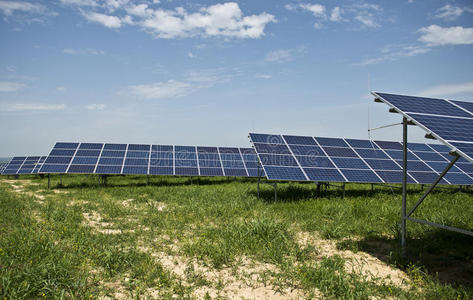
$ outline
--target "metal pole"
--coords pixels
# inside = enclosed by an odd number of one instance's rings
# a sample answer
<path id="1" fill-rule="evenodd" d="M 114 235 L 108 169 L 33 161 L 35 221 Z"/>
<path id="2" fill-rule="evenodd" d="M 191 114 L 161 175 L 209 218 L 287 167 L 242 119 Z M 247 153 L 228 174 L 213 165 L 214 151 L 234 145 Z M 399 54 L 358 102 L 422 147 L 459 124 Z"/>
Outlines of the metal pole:
<path id="1" fill-rule="evenodd" d="M 147 183 L 145 184 L 149 185 L 149 175 L 147 175 Z"/>
<path id="2" fill-rule="evenodd" d="M 60 184 L 62 187 L 62 174 L 60 174 Z"/>
<path id="3" fill-rule="evenodd" d="M 374 192 L 374 185 L 375 184 L 371 183 L 371 192 Z"/>
<path id="4" fill-rule="evenodd" d="M 274 183 L 274 197 L 276 203 L 277 201 L 277 183 Z"/>
<path id="5" fill-rule="evenodd" d="M 343 200 L 345 196 L 345 183 L 343 183 L 342 187 L 343 191 L 342 198 Z"/>
<path id="6" fill-rule="evenodd" d="M 257 184 L 257 196 L 259 200 L 260 197 L 260 165 L 258 161 L 257 170 L 257 175 L 258 179 Z"/>
<path id="7" fill-rule="evenodd" d="M 405 256 L 406 254 L 406 213 L 407 191 L 407 118 L 403 116 L 403 163 L 402 186 L 402 197 L 401 220 L 401 247 L 402 255 Z"/>

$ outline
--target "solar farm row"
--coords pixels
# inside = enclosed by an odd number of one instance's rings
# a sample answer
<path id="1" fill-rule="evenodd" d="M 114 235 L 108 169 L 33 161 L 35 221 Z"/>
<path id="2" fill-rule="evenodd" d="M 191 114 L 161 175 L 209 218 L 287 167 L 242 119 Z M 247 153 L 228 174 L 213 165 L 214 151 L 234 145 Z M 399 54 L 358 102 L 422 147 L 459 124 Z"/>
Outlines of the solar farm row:
<path id="1" fill-rule="evenodd" d="M 36 174 L 39 170 L 46 158 L 46 156 L 23 156 L 21 157 L 13 157 L 10 162 L 6 163 L 2 170 L 0 170 L 0 174 L 10 175 L 19 174 Z"/>
<path id="2" fill-rule="evenodd" d="M 250 139 L 253 144 L 268 179 L 273 180 L 297 181 L 333 182 L 388 183 L 400 183 L 402 179 L 402 161 L 403 157 L 402 144 L 398 142 L 319 137 L 263 134 L 250 133 Z M 428 184 L 432 183 L 448 164 L 451 157 L 448 146 L 437 144 L 408 143 L 408 183 Z M 473 164 L 461 158 L 442 180 L 440 184 L 473 185 Z"/>
<path id="3" fill-rule="evenodd" d="M 418 125 L 438 139 L 450 146 L 452 149 L 471 162 L 473 162 L 473 103 L 460 101 L 431 98 L 419 97 L 373 92 L 373 95 L 410 119 Z"/>
<path id="4" fill-rule="evenodd" d="M 257 177 L 257 157 L 255 151 L 251 148 L 184 146 L 137 144 L 86 143 L 65 142 L 57 142 L 38 173 L 72 173 L 95 174 L 128 174 L 161 175 L 206 176 L 222 176 Z"/>

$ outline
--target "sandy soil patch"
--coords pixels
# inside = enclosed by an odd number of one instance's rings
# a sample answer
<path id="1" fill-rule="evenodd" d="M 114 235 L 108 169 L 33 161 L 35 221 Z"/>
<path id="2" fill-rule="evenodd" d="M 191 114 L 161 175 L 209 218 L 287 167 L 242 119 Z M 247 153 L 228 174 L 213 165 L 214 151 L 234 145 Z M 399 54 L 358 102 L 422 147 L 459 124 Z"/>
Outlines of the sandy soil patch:
<path id="1" fill-rule="evenodd" d="M 298 234 L 298 240 L 301 245 L 307 245 L 309 244 L 315 247 L 319 252 L 319 257 L 330 257 L 335 255 L 339 255 L 346 260 L 345 265 L 345 270 L 350 273 L 361 274 L 371 280 L 379 278 L 384 281 L 395 285 L 402 288 L 407 288 L 410 281 L 407 275 L 400 270 L 392 267 L 375 257 L 367 253 L 361 251 L 356 253 L 348 250 L 338 250 L 336 246 L 336 241 L 323 239 L 316 234 L 304 232 Z"/>
<path id="2" fill-rule="evenodd" d="M 92 212 L 90 213 L 84 213 L 82 214 L 84 218 L 85 219 L 83 224 L 92 228 L 94 231 L 105 234 L 119 234 L 123 233 L 123 231 L 119 229 L 115 229 L 107 228 L 113 226 L 113 223 L 101 221 L 104 219 L 96 212 Z"/>
<path id="3" fill-rule="evenodd" d="M 205 279 L 209 284 L 195 289 L 192 296 L 198 299 L 203 299 L 208 295 L 213 298 L 222 297 L 232 299 L 298 299 L 303 298 L 303 294 L 300 290 L 282 289 L 271 285 L 268 280 L 262 278 L 263 273 L 269 274 L 272 272 L 278 272 L 278 268 L 274 265 L 251 260 L 245 257 L 241 258 L 234 268 L 213 269 L 202 265 L 193 260 L 176 255 L 171 255 L 164 252 L 153 252 L 152 249 L 145 247 L 137 247 L 141 251 L 149 253 L 166 269 L 182 280 L 185 285 L 190 286 L 193 284 L 186 282 L 187 277 L 192 273 Z M 150 290 L 149 295 L 156 295 L 156 291 Z"/>

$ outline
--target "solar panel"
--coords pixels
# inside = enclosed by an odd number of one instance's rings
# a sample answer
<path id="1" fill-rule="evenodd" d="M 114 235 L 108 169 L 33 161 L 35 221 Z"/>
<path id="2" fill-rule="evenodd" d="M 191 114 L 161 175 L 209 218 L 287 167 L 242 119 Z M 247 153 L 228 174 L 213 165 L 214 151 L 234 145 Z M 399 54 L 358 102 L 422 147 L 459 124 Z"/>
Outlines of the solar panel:
<path id="1" fill-rule="evenodd" d="M 33 174 L 37 173 L 39 169 L 42 165 L 46 158 L 45 156 L 24 156 L 20 157 L 14 157 L 0 169 L 0 174 L 6 175 L 29 174 Z"/>
<path id="2" fill-rule="evenodd" d="M 258 177 L 258 160 L 255 150 L 251 148 L 190 146 L 157 145 L 137 144 L 81 143 L 57 142 L 49 154 L 41 162 L 41 166 L 35 169 L 41 173 L 104 174 L 171 175 L 196 176 L 223 176 Z M 271 137 L 261 137 L 262 140 L 272 141 Z M 259 176 L 264 176 L 264 172 L 261 168 Z"/>
<path id="3" fill-rule="evenodd" d="M 455 151 L 468 161 L 473 162 L 473 103 L 450 100 L 432 98 L 428 98 L 372 92 L 375 97 L 406 117 L 411 121 L 425 130 L 449 147 L 445 151 Z M 437 151 L 442 151 L 439 146 L 435 146 Z"/>
<path id="4" fill-rule="evenodd" d="M 259 134 L 250 133 L 249 137 L 254 146 L 260 163 L 266 173 L 266 177 L 271 180 L 297 181 L 336 182 L 389 183 L 402 183 L 402 144 L 394 141 L 372 141 L 368 140 L 285 135 Z M 432 183 L 443 170 L 448 161 L 443 155 L 445 150 L 444 145 L 418 143 L 408 144 L 407 162 L 408 172 L 408 182 L 413 183 L 425 184 Z M 462 163 L 458 168 L 452 168 L 441 184 L 455 184 L 468 185 L 473 183 L 473 163 Z M 267 143 L 268 139 L 274 143 Z"/>

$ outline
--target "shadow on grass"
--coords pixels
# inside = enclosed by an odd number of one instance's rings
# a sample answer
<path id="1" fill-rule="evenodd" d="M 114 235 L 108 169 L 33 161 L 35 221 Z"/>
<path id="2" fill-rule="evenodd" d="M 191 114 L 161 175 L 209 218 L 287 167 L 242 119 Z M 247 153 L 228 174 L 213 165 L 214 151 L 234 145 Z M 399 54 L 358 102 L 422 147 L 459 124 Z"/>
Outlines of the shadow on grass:
<path id="1" fill-rule="evenodd" d="M 368 253 L 389 264 L 394 264 L 406 271 L 412 264 L 421 268 L 421 271 L 431 275 L 442 283 L 447 283 L 454 286 L 463 285 L 469 289 L 473 289 L 473 237 L 449 231 L 434 228 L 429 231 L 419 238 L 408 238 L 406 242 L 407 246 L 407 254 L 404 259 L 401 255 L 401 250 L 399 238 L 370 237 L 359 241 L 349 241 L 352 245 L 346 245 L 342 248 L 354 248 Z"/>
<path id="2" fill-rule="evenodd" d="M 210 185 L 216 185 L 229 184 L 237 182 L 245 183 L 248 182 L 254 182 L 256 185 L 256 179 L 252 178 L 230 177 L 174 177 L 176 176 L 168 177 L 163 177 L 156 179 L 157 176 L 150 176 L 149 182 L 145 176 L 139 176 L 127 177 L 120 175 L 108 177 L 106 185 L 101 182 L 98 177 L 90 177 L 90 179 L 78 181 L 73 178 L 63 178 L 62 183 L 52 183 L 50 188 L 65 189 L 90 188 L 115 187 L 144 187 L 149 186 L 160 187 L 164 186 L 168 187 L 172 186 L 199 185 L 205 186 Z"/>
<path id="3" fill-rule="evenodd" d="M 398 188 L 390 188 L 386 186 L 382 187 L 377 187 L 372 190 L 367 184 L 364 188 L 359 185 L 355 188 L 351 188 L 348 184 L 344 194 L 342 189 L 339 187 L 322 188 L 318 192 L 316 185 L 312 183 L 300 184 L 294 185 L 278 185 L 277 190 L 277 202 L 293 202 L 316 198 L 337 198 L 342 199 L 343 197 L 350 198 L 381 196 L 401 196 L 401 190 Z M 260 184 L 260 196 L 263 201 L 269 203 L 275 202 L 274 189 L 273 187 L 266 184 Z M 418 194 L 419 196 L 424 192 L 419 188 L 411 188 L 408 190 L 408 194 Z M 248 192 L 254 196 L 258 196 L 256 189 Z M 444 192 L 445 190 L 435 190 L 431 193 L 437 193 Z"/>

